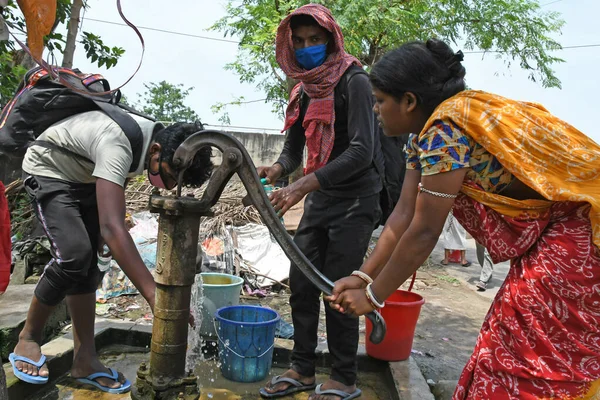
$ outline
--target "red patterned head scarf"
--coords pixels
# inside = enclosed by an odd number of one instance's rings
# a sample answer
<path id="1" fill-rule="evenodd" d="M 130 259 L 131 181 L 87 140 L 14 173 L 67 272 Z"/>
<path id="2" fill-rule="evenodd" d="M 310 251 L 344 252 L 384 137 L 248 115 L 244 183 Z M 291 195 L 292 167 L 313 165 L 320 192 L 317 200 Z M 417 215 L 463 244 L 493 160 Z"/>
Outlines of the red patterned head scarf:
<path id="1" fill-rule="evenodd" d="M 334 89 L 346 70 L 352 65 L 361 66 L 359 60 L 344 51 L 344 39 L 339 26 L 335 21 L 329 9 L 321 5 L 315 4 L 310 4 L 299 8 L 286 17 L 278 27 L 276 43 L 276 58 L 281 68 L 288 77 L 301 81 L 292 90 L 289 103 L 286 112 L 284 131 L 290 128 L 296 122 L 300 115 L 300 94 L 302 88 L 311 99 L 303 121 L 308 152 L 308 157 L 305 174 L 310 174 L 326 164 L 332 151 L 335 136 L 334 131 L 335 116 Z M 319 25 L 331 33 L 333 42 L 333 51 L 322 65 L 310 70 L 306 70 L 297 63 L 292 38 L 292 31 L 290 25 L 290 21 L 293 16 L 302 14 L 312 16 Z"/>

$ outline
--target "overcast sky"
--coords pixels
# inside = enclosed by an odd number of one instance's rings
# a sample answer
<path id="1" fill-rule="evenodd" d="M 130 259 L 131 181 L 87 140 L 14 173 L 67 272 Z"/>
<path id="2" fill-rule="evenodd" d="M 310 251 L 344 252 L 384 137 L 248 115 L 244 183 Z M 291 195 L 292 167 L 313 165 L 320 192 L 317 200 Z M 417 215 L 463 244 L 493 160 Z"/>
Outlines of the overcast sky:
<path id="1" fill-rule="evenodd" d="M 493 92 L 516 99 L 538 102 L 600 143 L 600 133 L 595 120 L 599 105 L 596 97 L 600 91 L 599 67 L 600 61 L 600 34 L 594 29 L 600 10 L 600 0 L 541 0 L 545 10 L 553 10 L 561 13 L 567 23 L 558 39 L 563 46 L 595 45 L 599 46 L 562 50 L 556 54 L 567 61 L 554 67 L 562 85 L 562 89 L 545 89 L 527 79 L 527 73 L 515 67 L 509 69 L 492 54 L 466 54 L 464 64 L 467 69 L 467 81 L 471 88 Z M 201 116 L 203 122 L 218 125 L 217 115 L 212 114 L 210 108 L 214 103 L 231 101 L 234 96 L 243 96 L 248 100 L 261 99 L 265 96 L 249 84 L 241 84 L 237 76 L 223 68 L 236 57 L 237 44 L 141 29 L 146 45 L 143 64 L 139 72 L 123 90 L 130 100 L 136 100 L 136 93 L 143 93 L 143 83 L 165 81 L 195 87 L 187 103 Z M 152 0 L 122 0 L 124 13 L 137 27 L 146 27 L 215 38 L 223 38 L 219 33 L 206 31 L 209 26 L 224 15 L 224 0 L 178 0 L 171 2 Z M 123 83 L 136 68 L 141 52 L 141 45 L 131 28 L 93 20 L 122 23 L 116 8 L 116 1 L 100 0 L 88 0 L 90 7 L 85 14 L 83 30 L 96 33 L 110 46 L 118 45 L 126 49 L 126 53 L 115 68 L 109 70 L 99 69 L 88 62 L 80 45 L 76 53 L 74 65 L 86 72 L 102 72 L 114 86 Z M 283 124 L 271 111 L 271 106 L 260 102 L 230 109 L 231 125 L 237 126 L 272 129 L 275 134 Z"/>

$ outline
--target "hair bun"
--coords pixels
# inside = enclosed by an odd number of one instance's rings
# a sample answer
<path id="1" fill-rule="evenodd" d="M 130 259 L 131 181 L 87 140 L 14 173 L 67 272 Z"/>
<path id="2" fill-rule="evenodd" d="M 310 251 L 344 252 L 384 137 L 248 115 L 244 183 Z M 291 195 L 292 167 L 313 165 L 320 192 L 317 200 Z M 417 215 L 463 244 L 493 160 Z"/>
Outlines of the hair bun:
<path id="1" fill-rule="evenodd" d="M 451 69 L 457 64 L 463 61 L 464 60 L 464 56 L 463 51 L 459 50 L 447 60 L 446 59 L 446 64 L 449 69 Z"/>
<path id="2" fill-rule="evenodd" d="M 461 63 L 464 59 L 464 53 L 461 51 L 454 52 L 450 46 L 444 42 L 437 39 L 429 39 L 426 43 L 426 48 L 432 53 L 437 60 L 447 67 L 450 72 L 451 76 L 460 77 L 464 77 L 465 71 Z"/>

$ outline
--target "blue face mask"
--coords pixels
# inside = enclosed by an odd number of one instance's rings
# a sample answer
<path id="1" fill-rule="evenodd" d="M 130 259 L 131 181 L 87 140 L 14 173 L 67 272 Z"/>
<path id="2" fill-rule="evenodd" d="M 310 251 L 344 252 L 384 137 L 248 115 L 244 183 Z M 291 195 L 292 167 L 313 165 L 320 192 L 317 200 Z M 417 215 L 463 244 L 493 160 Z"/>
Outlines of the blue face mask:
<path id="1" fill-rule="evenodd" d="M 317 67 L 321 65 L 325 62 L 327 56 L 326 52 L 327 48 L 327 44 L 322 44 L 295 50 L 296 59 L 299 65 L 305 69 L 310 70 Z"/>

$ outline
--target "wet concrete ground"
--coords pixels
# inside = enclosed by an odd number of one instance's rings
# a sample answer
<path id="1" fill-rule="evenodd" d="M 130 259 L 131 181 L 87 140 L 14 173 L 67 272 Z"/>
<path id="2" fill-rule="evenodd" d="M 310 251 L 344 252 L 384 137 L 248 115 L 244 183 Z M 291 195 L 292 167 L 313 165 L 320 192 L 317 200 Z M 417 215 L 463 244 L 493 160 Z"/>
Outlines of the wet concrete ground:
<path id="1" fill-rule="evenodd" d="M 252 383 L 243 383 L 235 382 L 225 379 L 222 375 L 217 361 L 201 361 L 195 371 L 199 378 L 199 384 L 201 388 L 201 395 L 200 400 L 253 400 L 261 398 L 257 391 L 274 376 L 284 373 L 287 366 L 275 366 L 269 375 L 264 381 Z M 118 395 L 104 393 L 92 387 L 78 383 L 67 375 L 63 375 L 52 387 L 36 396 L 36 399 L 45 400 L 115 400 L 130 399 L 130 393 Z M 114 346 L 103 350 L 101 358 L 105 365 L 116 369 L 121 372 L 130 380 L 135 383 L 136 372 L 141 362 L 148 362 L 149 352 L 139 352 L 140 348 L 128 348 L 124 346 Z M 389 388 L 383 373 L 360 372 L 357 384 L 363 392 L 362 399 L 393 400 L 395 393 L 395 388 Z M 311 392 L 305 392 L 282 398 L 283 399 L 306 400 Z M 329 377 L 324 369 L 323 371 L 318 371 L 317 383 L 325 382 Z"/>

